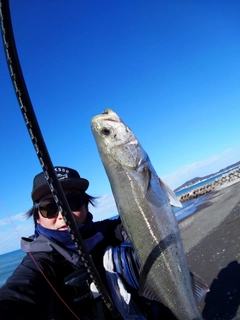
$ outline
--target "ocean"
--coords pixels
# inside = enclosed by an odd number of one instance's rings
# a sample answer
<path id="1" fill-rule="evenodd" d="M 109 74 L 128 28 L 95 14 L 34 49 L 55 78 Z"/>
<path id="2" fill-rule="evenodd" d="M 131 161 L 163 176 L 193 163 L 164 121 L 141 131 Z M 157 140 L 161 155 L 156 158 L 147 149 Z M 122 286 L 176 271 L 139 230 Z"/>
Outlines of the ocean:
<path id="1" fill-rule="evenodd" d="M 17 250 L 15 251 L 0 255 L 0 287 L 4 284 L 6 280 L 13 272 L 19 264 L 26 253 L 20 250 Z"/>
<path id="2" fill-rule="evenodd" d="M 0 255 L 0 288 L 4 284 L 7 279 L 13 272 L 21 261 L 25 254 L 25 253 L 20 250 L 15 251 Z M 179 221 L 194 213 L 198 206 L 203 203 L 207 201 L 207 199 L 211 196 L 211 192 L 207 194 L 202 196 L 185 202 L 182 204 L 182 208 L 173 208 L 175 214 L 178 221 Z M 207 180 L 199 182 L 192 186 L 178 191 L 176 194 L 178 196 L 191 190 L 192 189 L 213 181 L 217 178 L 221 176 L 231 170 L 227 170 L 229 171 L 224 172 L 213 177 Z M 115 215 L 112 219 L 117 217 Z"/>

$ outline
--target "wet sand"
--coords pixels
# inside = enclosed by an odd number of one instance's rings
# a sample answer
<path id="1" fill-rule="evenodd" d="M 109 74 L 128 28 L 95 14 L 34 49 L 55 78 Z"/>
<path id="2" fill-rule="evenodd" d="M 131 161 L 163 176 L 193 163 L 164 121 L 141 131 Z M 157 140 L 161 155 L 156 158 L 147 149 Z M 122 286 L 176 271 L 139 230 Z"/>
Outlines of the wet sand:
<path id="1" fill-rule="evenodd" d="M 208 284 L 210 288 L 210 292 L 201 300 L 200 307 L 204 319 L 209 320 L 225 320 L 236 319 L 240 320 L 240 221 L 240 182 L 229 185 L 226 185 L 215 190 L 210 196 L 206 202 L 198 207 L 195 213 L 179 222 L 180 229 L 187 260 L 191 271 L 202 277 Z"/>

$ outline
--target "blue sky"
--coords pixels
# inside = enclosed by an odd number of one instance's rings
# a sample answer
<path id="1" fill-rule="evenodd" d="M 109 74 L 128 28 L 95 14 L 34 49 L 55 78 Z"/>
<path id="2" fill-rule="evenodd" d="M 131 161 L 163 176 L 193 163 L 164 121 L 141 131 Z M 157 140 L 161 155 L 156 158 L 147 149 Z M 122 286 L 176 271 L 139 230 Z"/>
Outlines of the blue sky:
<path id="1" fill-rule="evenodd" d="M 212 173 L 240 160 L 239 122 L 240 116 L 240 37 L 240 1 L 194 1 L 190 0 L 176 1 L 168 0 L 146 1 L 138 0 L 106 1 L 88 0 L 16 1 L 10 0 L 13 27 L 19 57 L 31 100 L 49 152 L 54 165 L 65 165 L 77 169 L 81 175 L 90 181 L 89 194 L 100 197 L 97 208 L 91 210 L 97 221 L 117 214 L 108 180 L 100 159 L 90 126 L 91 118 L 108 108 L 113 109 L 133 131 L 149 155 L 153 165 L 161 178 L 173 189 L 192 178 Z M 0 254 L 19 248 L 20 236 L 27 236 L 33 233 L 33 221 L 24 219 L 22 214 L 32 206 L 30 195 L 33 176 L 42 170 L 26 129 L 11 83 L 1 40 L 0 45 L 0 93 L 1 99 L 0 120 L 1 172 L 0 201 Z"/>

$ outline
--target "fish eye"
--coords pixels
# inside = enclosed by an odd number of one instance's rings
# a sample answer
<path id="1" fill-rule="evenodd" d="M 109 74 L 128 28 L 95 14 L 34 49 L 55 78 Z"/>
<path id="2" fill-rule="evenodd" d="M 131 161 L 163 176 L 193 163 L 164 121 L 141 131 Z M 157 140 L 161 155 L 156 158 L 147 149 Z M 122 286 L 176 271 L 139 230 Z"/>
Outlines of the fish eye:
<path id="1" fill-rule="evenodd" d="M 103 128 L 101 131 L 102 134 L 105 135 L 109 135 L 110 134 L 110 130 L 106 128 Z"/>

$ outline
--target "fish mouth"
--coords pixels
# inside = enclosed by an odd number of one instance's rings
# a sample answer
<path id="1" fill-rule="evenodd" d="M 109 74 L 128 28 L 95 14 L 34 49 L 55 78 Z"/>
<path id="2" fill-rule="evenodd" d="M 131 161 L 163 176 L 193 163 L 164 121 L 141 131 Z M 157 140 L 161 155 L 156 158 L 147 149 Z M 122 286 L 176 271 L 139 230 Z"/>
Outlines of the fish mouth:
<path id="1" fill-rule="evenodd" d="M 106 110 L 102 112 L 103 113 L 98 116 L 98 117 L 103 119 L 104 120 L 112 122 L 121 122 L 121 120 L 117 114 L 112 110 L 108 108 Z"/>
<path id="2" fill-rule="evenodd" d="M 108 135 L 110 132 L 110 128 L 108 127 L 108 123 L 111 128 L 111 123 L 115 123 L 117 124 L 122 122 L 121 120 L 115 112 L 110 109 L 107 109 L 103 112 L 93 117 L 91 121 L 91 126 L 94 131 L 98 131 L 99 130 L 104 135 Z"/>
<path id="3" fill-rule="evenodd" d="M 92 122 L 97 122 L 99 119 L 108 121 L 117 122 L 121 122 L 121 120 L 117 114 L 112 110 L 108 108 L 100 114 L 97 115 L 92 118 Z"/>

